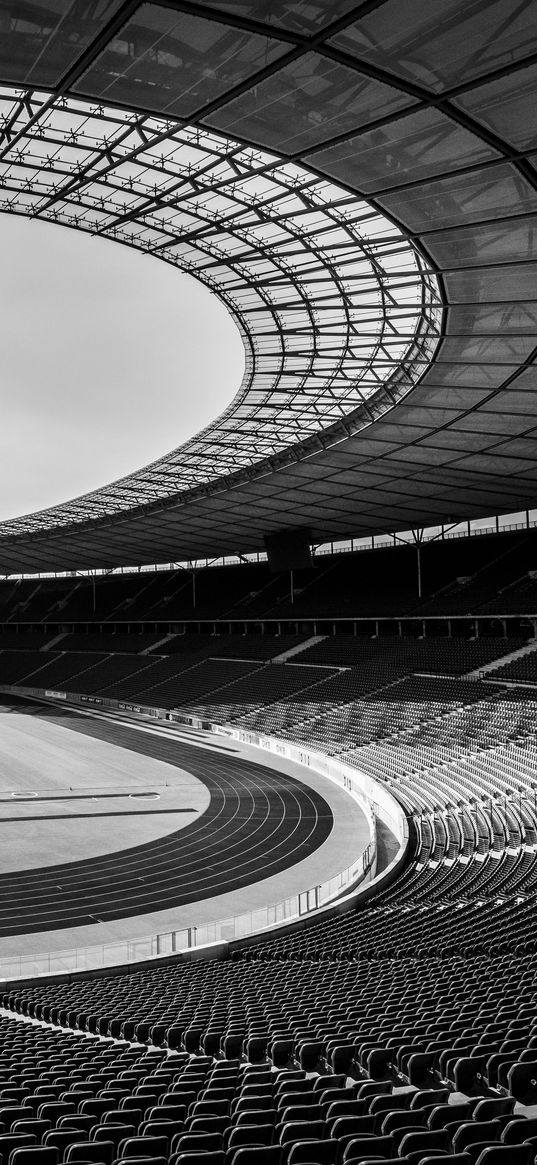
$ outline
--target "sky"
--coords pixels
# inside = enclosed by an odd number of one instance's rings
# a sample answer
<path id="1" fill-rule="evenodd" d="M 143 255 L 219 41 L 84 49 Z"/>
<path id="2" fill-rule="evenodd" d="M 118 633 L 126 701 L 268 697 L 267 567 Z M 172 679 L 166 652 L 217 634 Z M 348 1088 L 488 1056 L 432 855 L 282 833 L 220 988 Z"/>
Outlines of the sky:
<path id="1" fill-rule="evenodd" d="M 0 521 L 68 500 L 139 468 L 177 446 L 217 415 L 230 401 L 240 385 L 244 367 L 244 350 L 238 330 L 224 305 L 198 281 L 163 262 L 116 243 L 48 223 L 0 214 Z"/>

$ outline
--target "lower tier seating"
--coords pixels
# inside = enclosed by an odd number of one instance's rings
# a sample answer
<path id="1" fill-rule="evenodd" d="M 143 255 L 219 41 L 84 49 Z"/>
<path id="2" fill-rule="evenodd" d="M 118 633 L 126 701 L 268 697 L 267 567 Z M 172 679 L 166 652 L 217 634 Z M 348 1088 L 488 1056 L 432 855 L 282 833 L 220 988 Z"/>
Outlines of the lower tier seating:
<path id="1" fill-rule="evenodd" d="M 407 675 L 392 654 L 392 666 L 368 663 L 337 672 L 332 668 L 203 658 L 196 662 L 158 659 L 111 656 L 78 673 L 78 678 L 102 676 L 102 692 L 135 683 L 145 702 L 180 699 L 195 710 L 315 745 L 386 785 L 407 811 L 410 838 L 406 860 L 393 879 L 346 912 L 328 910 L 313 923 L 229 948 L 228 958 L 183 960 L 89 978 L 4 986 L 0 1024 L 0 1156 L 11 1165 L 111 1164 L 136 1159 L 142 1165 L 354 1165 L 375 1160 L 397 1165 L 532 1165 L 537 1158 L 537 699 L 530 688 L 505 688 L 500 683 Z M 137 667 L 111 682 L 107 664 L 128 658 Z"/>

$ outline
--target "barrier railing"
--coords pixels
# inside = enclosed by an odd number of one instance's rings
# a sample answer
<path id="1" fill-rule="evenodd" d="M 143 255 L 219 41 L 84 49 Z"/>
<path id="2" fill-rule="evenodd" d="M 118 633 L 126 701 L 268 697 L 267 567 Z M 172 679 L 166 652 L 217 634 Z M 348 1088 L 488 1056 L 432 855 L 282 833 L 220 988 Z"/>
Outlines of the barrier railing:
<path id="1" fill-rule="evenodd" d="M 209 944 L 244 938 L 279 923 L 293 921 L 313 912 L 338 897 L 365 876 L 372 863 L 372 850 L 370 844 L 356 862 L 322 883 L 273 904 L 197 926 L 164 932 L 129 940 L 84 946 L 38 954 L 24 954 L 0 958 L 0 977 L 4 979 L 31 977 L 47 974 L 90 970 L 137 962 L 155 957 L 178 953 Z"/>

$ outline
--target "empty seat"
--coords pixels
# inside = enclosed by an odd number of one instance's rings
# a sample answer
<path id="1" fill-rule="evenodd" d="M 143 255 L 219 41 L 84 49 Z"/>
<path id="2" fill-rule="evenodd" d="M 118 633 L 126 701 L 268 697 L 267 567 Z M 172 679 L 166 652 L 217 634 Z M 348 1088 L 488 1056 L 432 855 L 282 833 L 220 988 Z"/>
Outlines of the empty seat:
<path id="1" fill-rule="evenodd" d="M 521 1116 L 520 1119 L 513 1120 L 506 1124 L 501 1134 L 501 1141 L 503 1144 L 510 1145 L 520 1144 L 530 1138 L 537 1136 L 537 1116 L 529 1117 Z"/>
<path id="2" fill-rule="evenodd" d="M 52 1147 L 45 1147 L 34 1146 L 26 1148 L 17 1148 L 12 1151 L 9 1158 L 9 1165 L 57 1165 L 60 1158 L 58 1150 Z"/>
<path id="3" fill-rule="evenodd" d="M 289 1148 L 286 1158 L 287 1165 L 336 1165 L 338 1150 L 338 1142 L 330 1139 L 324 1140 L 310 1140 L 293 1142 Z"/>
<path id="4" fill-rule="evenodd" d="M 534 1153 L 534 1148 L 530 1145 L 502 1145 L 498 1144 L 485 1148 L 481 1153 L 477 1159 L 476 1165 L 529 1165 L 533 1161 Z"/>
<path id="5" fill-rule="evenodd" d="M 94 1162 L 98 1165 L 112 1165 L 115 1155 L 115 1147 L 112 1142 L 100 1141 L 99 1142 L 77 1141 L 69 1146 L 64 1154 L 64 1159 L 66 1163 L 73 1163 L 73 1165 L 79 1165 L 79 1163 L 87 1163 Z"/>

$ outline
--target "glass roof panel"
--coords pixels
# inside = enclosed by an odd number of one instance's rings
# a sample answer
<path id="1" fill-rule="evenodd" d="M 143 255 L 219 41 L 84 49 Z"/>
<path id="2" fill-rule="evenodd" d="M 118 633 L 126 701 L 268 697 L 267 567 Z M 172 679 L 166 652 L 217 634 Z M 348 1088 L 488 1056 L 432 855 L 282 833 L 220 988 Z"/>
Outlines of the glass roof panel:
<path id="1" fill-rule="evenodd" d="M 74 86 L 77 91 L 99 96 L 107 100 L 155 109 L 175 116 L 186 117 L 267 65 L 288 50 L 288 46 L 272 38 L 240 30 L 215 21 L 147 3 L 143 4 L 112 40 Z"/>
<path id="2" fill-rule="evenodd" d="M 321 30 L 356 7 L 356 0 L 331 0 L 328 5 L 325 0 L 280 0 L 276 3 L 272 0 L 211 0 L 211 7 L 222 12 L 255 20 L 261 24 L 267 24 L 304 35 L 311 35 Z"/>
<path id="3" fill-rule="evenodd" d="M 471 269 L 446 274 L 444 278 L 450 299 L 455 303 L 465 303 L 474 300 L 482 302 L 526 301 L 535 299 L 535 289 L 537 285 L 537 262 L 530 262 L 523 264 L 508 264 L 504 266 L 486 268 L 482 270 Z"/>
<path id="4" fill-rule="evenodd" d="M 448 309 L 450 329 L 461 335 L 478 333 L 487 336 L 500 334 L 509 335 L 533 335 L 537 330 L 537 299 L 527 304 L 513 303 L 481 304 L 458 306 L 453 306 Z"/>
<path id="5" fill-rule="evenodd" d="M 428 235 L 428 249 L 430 254 L 443 268 L 460 267 L 499 263 L 503 260 L 514 262 L 517 258 L 523 261 L 532 258 L 537 258 L 537 236 L 534 216 L 527 216 L 507 223 L 501 222 L 432 234 Z"/>
<path id="6" fill-rule="evenodd" d="M 48 86 L 54 86 L 81 56 L 85 49 L 102 30 L 119 9 L 124 0 L 100 0 L 90 4 L 75 0 L 0 0 L 0 75 L 3 79 L 30 84 Z"/>
<path id="7" fill-rule="evenodd" d="M 413 104 L 413 99 L 382 83 L 312 52 L 306 54 L 210 115 L 207 121 L 221 130 L 276 146 L 280 151 L 292 153 L 304 149 L 382 118 L 395 111 Z"/>
<path id="8" fill-rule="evenodd" d="M 453 99 L 453 104 L 470 114 L 477 121 L 502 138 L 511 142 L 520 149 L 529 149 L 537 147 L 537 63 L 532 66 L 501 77 L 461 94 Z"/>
<path id="9" fill-rule="evenodd" d="M 331 43 L 357 59 L 366 61 L 434 92 L 439 92 L 483 75 L 531 55 L 537 49 L 537 9 L 534 0 L 444 0 L 440 4 L 425 0 L 414 0 L 405 6 L 402 20 L 400 0 L 387 0 L 333 37 Z"/>
<path id="10" fill-rule="evenodd" d="M 498 152 L 486 143 L 435 109 L 424 109 L 399 119 L 388 125 L 376 128 L 309 156 L 309 160 L 338 179 L 371 193 L 454 170 L 498 157 Z"/>
<path id="11" fill-rule="evenodd" d="M 400 190 L 395 195 L 385 194 L 377 196 L 388 213 L 404 215 L 409 228 L 422 231 L 483 220 L 508 217 L 537 209 L 537 191 L 519 174 L 507 164 L 499 164 L 476 172 L 422 183 L 419 187 Z"/>

